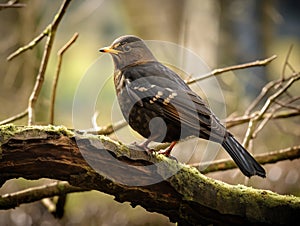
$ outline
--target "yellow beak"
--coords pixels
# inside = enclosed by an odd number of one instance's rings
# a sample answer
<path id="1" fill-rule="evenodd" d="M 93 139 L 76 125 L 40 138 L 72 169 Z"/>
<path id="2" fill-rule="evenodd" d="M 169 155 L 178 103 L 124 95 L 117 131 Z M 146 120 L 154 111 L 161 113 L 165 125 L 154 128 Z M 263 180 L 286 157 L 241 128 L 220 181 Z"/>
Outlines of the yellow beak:
<path id="1" fill-rule="evenodd" d="M 118 54 L 120 51 L 121 53 L 121 51 L 114 49 L 113 48 L 109 46 L 110 47 L 105 47 L 98 50 L 101 52 L 107 53 Z"/>

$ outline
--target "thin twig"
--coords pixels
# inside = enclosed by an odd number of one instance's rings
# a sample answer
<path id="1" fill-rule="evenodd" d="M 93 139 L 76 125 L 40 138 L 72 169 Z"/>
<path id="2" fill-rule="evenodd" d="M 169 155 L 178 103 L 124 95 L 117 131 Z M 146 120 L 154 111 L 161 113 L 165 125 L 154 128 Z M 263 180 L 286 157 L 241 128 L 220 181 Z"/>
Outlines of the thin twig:
<path id="1" fill-rule="evenodd" d="M 20 205 L 20 203 L 29 203 L 40 200 L 47 197 L 52 197 L 57 195 L 61 195 L 69 193 L 88 191 L 85 189 L 76 187 L 71 185 L 67 182 L 62 181 L 58 181 L 47 185 L 43 185 L 38 187 L 29 188 L 24 190 L 12 193 L 7 194 L 0 196 L 0 209 L 9 209 L 14 208 Z"/>
<path id="2" fill-rule="evenodd" d="M 33 118 L 34 116 L 34 109 L 36 102 L 41 90 L 43 84 L 44 78 L 45 73 L 49 58 L 54 40 L 57 28 L 65 12 L 65 11 L 69 4 L 71 0 L 64 0 L 58 12 L 55 16 L 52 22 L 48 27 L 49 28 L 49 32 L 45 46 L 44 51 L 43 57 L 40 66 L 39 73 L 38 73 L 34 87 L 30 97 L 29 96 L 28 111 L 28 125 L 32 125 L 34 120 Z"/>
<path id="3" fill-rule="evenodd" d="M 292 44 L 289 48 L 288 52 L 285 59 L 284 64 L 282 71 L 282 73 L 281 78 L 283 82 L 285 78 L 285 74 L 286 68 L 288 64 L 290 55 L 292 51 L 293 47 L 293 46 Z"/>
<path id="4" fill-rule="evenodd" d="M 261 164 L 266 164 L 275 163 L 280 161 L 289 160 L 299 159 L 300 155 L 300 146 L 292 146 L 294 147 L 290 147 L 283 149 L 275 151 L 262 154 L 254 155 L 254 158 Z M 224 159 L 220 160 L 217 160 L 212 162 L 188 164 L 191 166 L 202 169 L 201 172 L 206 174 L 211 172 L 227 170 L 236 168 L 237 167 L 235 163 L 230 159 Z"/>
<path id="5" fill-rule="evenodd" d="M 9 61 L 11 60 L 25 51 L 31 49 L 41 41 L 44 37 L 48 35 L 49 31 L 49 27 L 46 28 L 46 29 L 35 38 L 29 43 L 26 45 L 22 47 L 21 47 L 7 57 L 7 61 Z"/>
<path id="6" fill-rule="evenodd" d="M 267 123 L 268 121 L 272 119 L 275 112 L 282 108 L 287 108 L 289 105 L 291 103 L 298 100 L 300 97 L 295 97 L 290 99 L 284 103 L 282 103 L 276 100 L 274 100 L 274 103 L 278 104 L 280 106 L 274 107 L 270 111 L 267 116 L 265 116 L 263 120 L 256 129 L 253 133 L 252 137 L 254 138 L 258 136 L 257 135 L 264 127 Z M 290 106 L 291 109 L 298 111 L 299 115 L 300 113 L 300 109 L 293 106 Z M 266 115 L 265 113 L 264 115 Z"/>
<path id="7" fill-rule="evenodd" d="M 35 84 L 32 92 L 29 98 L 28 107 L 28 125 L 32 125 L 34 121 L 34 110 L 36 102 L 42 87 L 44 80 L 44 76 L 46 69 L 51 50 L 53 42 L 53 37 L 52 35 L 48 36 L 48 37 L 45 45 L 43 57 L 41 62 L 39 72 L 37 76 Z"/>
<path id="8" fill-rule="evenodd" d="M 52 198 L 47 197 L 42 199 L 41 198 L 41 203 L 45 206 L 48 212 L 51 213 L 55 212 L 56 208 L 56 207 L 55 203 L 50 199 Z"/>
<path id="9" fill-rule="evenodd" d="M 289 78 L 285 85 L 279 90 L 275 93 L 269 97 L 265 104 L 262 108 L 260 112 L 258 117 L 261 117 L 269 108 L 274 101 L 276 99 L 280 96 L 296 81 L 300 79 L 300 73 L 297 73 L 295 74 Z"/>
<path id="10" fill-rule="evenodd" d="M 68 194 L 64 194 L 60 193 L 59 196 L 51 197 L 49 197 L 41 199 L 41 203 L 45 206 L 48 212 L 52 214 L 55 218 L 61 219 L 63 217 L 65 210 L 65 206 L 67 195 Z M 71 192 L 74 192 L 72 189 Z M 75 192 L 77 192 L 76 189 Z M 79 187 L 78 189 L 80 189 Z"/>
<path id="11" fill-rule="evenodd" d="M 27 107 L 24 111 L 18 114 L 6 119 L 2 121 L 0 121 L 0 125 L 2 125 L 13 122 L 17 120 L 25 117 L 26 115 L 27 117 L 28 111 Z"/>
<path id="12" fill-rule="evenodd" d="M 238 117 L 230 118 L 228 118 L 225 120 L 226 128 L 230 128 L 239 125 L 249 122 L 251 118 L 258 114 L 258 111 L 250 115 L 246 115 Z M 300 114 L 300 112 L 299 111 L 291 110 L 287 110 L 285 111 L 281 111 L 274 114 L 273 115 L 271 118 L 274 119 L 280 119 L 292 117 L 299 116 Z M 262 118 L 263 119 L 267 117 L 269 117 L 269 113 L 265 113 Z"/>
<path id="13" fill-rule="evenodd" d="M 281 79 L 277 79 L 279 80 L 271 81 L 265 85 L 262 89 L 260 93 L 255 99 L 249 106 L 246 110 L 245 113 L 245 115 L 249 115 L 253 110 L 261 101 L 264 97 L 265 98 L 268 93 L 273 87 L 282 82 L 282 80 Z"/>
<path id="14" fill-rule="evenodd" d="M 300 79 L 300 73 L 295 73 L 297 74 L 292 75 L 282 87 L 275 93 L 268 98 L 264 105 L 255 117 L 251 118 L 249 122 L 245 137 L 243 141 L 243 145 L 246 149 L 248 147 L 250 140 L 254 138 L 253 135 L 257 122 L 263 118 L 263 116 L 267 111 L 275 100 L 281 96 L 294 82 Z"/>
<path id="15" fill-rule="evenodd" d="M 258 106 L 258 105 L 262 100 L 262 99 L 266 97 L 269 92 L 270 92 L 272 88 L 278 88 L 278 86 L 284 82 L 289 79 L 283 78 L 283 80 L 282 78 L 275 80 L 271 81 L 265 85 L 262 89 L 260 93 L 255 99 L 249 106 L 246 110 L 244 115 L 250 115 L 254 108 Z M 295 73 L 292 74 L 296 74 L 296 71 Z"/>
<path id="16" fill-rule="evenodd" d="M 270 57 L 263 60 L 258 60 L 256 61 L 243 64 L 231 66 L 219 69 L 216 69 L 205 75 L 204 75 L 201 77 L 190 79 L 187 82 L 186 80 L 187 84 L 189 84 L 194 83 L 211 77 L 224 73 L 230 71 L 242 69 L 251 67 L 264 66 L 271 62 L 272 61 L 278 56 L 274 55 Z"/>
<path id="17" fill-rule="evenodd" d="M 87 133 L 97 135 L 109 135 L 120 129 L 126 127 L 124 126 L 128 125 L 126 121 L 125 120 L 121 120 L 113 124 L 110 124 L 106 126 L 96 127 L 96 129 L 88 130 L 84 131 Z"/>
<path id="18" fill-rule="evenodd" d="M 262 121 L 261 122 L 254 131 L 252 135 L 252 138 L 256 138 L 258 133 L 261 131 L 272 118 L 274 114 L 277 110 L 277 108 L 273 108 L 268 114 L 267 116 L 263 117 L 263 120 L 261 117 Z"/>
<path id="19" fill-rule="evenodd" d="M 54 124 L 54 119 L 55 103 L 57 86 L 60 72 L 63 58 L 63 55 L 68 48 L 75 42 L 78 37 L 78 33 L 75 33 L 72 37 L 58 52 L 58 62 L 57 66 L 54 81 L 53 79 L 52 92 L 50 106 L 50 124 Z"/>
<path id="20" fill-rule="evenodd" d="M 41 41 L 43 37 L 48 36 L 48 38 L 45 46 L 43 58 L 40 67 L 36 82 L 29 100 L 28 108 L 24 111 L 16 115 L 4 120 L 0 122 L 0 125 L 7 123 L 9 123 L 24 117 L 28 114 L 28 124 L 32 124 L 33 110 L 34 106 L 41 89 L 44 79 L 44 75 L 49 57 L 52 44 L 58 24 L 59 24 L 66 9 L 71 0 L 65 0 L 56 16 L 54 18 L 53 22 L 46 27 L 42 33 L 35 38 L 28 44 L 20 48 L 9 56 L 7 59 L 9 61 L 23 52 L 29 49 L 31 49 Z"/>
<path id="21" fill-rule="evenodd" d="M 295 110 L 300 111 L 300 107 L 299 107 L 292 105 L 291 104 L 296 101 L 300 99 L 300 96 L 296 96 L 298 97 L 291 97 L 288 101 L 284 102 L 278 101 L 280 100 L 275 100 L 274 102 L 279 105 L 279 106 L 283 108 L 287 108 Z"/>
<path id="22" fill-rule="evenodd" d="M 286 67 L 289 63 L 288 60 L 290 56 L 292 49 L 293 46 L 290 46 L 287 56 L 286 56 L 283 68 L 282 73 L 281 79 L 269 82 L 267 85 L 265 85 L 261 91 L 261 92 L 250 105 L 245 112 L 245 115 L 249 115 L 251 112 L 260 102 L 267 94 L 273 87 L 276 87 L 286 81 L 285 77 L 285 73 Z M 297 73 L 295 71 L 295 70 L 292 70 L 293 74 Z"/>
<path id="23" fill-rule="evenodd" d="M 17 3 L 17 1 L 10 1 L 7 3 L 0 3 L 0 10 L 11 8 L 21 8 L 26 7 L 26 4 L 21 3 Z"/>

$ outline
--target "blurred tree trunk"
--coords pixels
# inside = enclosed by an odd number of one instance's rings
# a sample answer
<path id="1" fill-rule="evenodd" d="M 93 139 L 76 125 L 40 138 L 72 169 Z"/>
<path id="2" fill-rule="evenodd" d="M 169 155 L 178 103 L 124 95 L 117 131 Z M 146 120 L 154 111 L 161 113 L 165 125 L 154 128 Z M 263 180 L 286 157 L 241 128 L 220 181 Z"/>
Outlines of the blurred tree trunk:
<path id="1" fill-rule="evenodd" d="M 139 36 L 146 40 L 163 40 L 178 43 L 180 39 L 180 35 L 182 23 L 182 19 L 186 0 L 166 0 L 162 1 L 158 0 L 146 1 L 127 0 L 123 1 L 125 9 L 128 13 L 129 22 L 132 26 L 134 33 Z"/>
<path id="2" fill-rule="evenodd" d="M 196 0 L 191 0 L 186 2 L 186 6 L 184 10 L 184 15 L 182 25 L 182 31 L 181 35 L 182 43 L 187 48 L 193 50 L 196 54 L 200 56 L 203 61 L 211 68 L 217 67 L 217 62 L 219 29 L 219 16 L 220 12 L 219 8 L 218 1 L 204 0 L 200 2 Z"/>
<path id="3" fill-rule="evenodd" d="M 221 35 L 219 36 L 224 37 L 220 40 L 219 51 L 219 65 L 228 65 L 244 63 L 256 59 L 260 59 L 266 57 L 267 52 L 266 43 L 270 42 L 272 28 L 270 11 L 274 6 L 274 2 L 270 1 L 262 1 L 258 0 L 244 1 L 236 0 L 232 1 L 226 0 L 219 0 L 221 11 L 220 23 Z M 257 96 L 261 89 L 268 80 L 265 66 L 258 68 L 251 68 L 238 73 L 245 74 L 245 76 L 240 76 L 243 87 L 245 91 L 246 95 L 250 100 Z"/>
<path id="4" fill-rule="evenodd" d="M 219 26 L 217 18 L 219 17 L 218 3 L 217 1 L 205 0 L 201 1 L 201 5 L 198 0 L 191 0 L 187 1 L 181 0 L 171 0 L 161 1 L 157 0 L 151 1 L 143 1 L 127 0 L 123 2 L 128 14 L 129 21 L 135 34 L 140 36 L 144 39 L 155 40 L 161 40 L 173 42 L 184 46 L 187 48 L 191 49 L 203 59 L 208 65 L 212 67 L 216 66 L 216 60 L 218 36 L 218 30 Z"/>
<path id="5" fill-rule="evenodd" d="M 0 99 L 2 104 L 6 108 L 1 108 L 0 113 L 1 118 L 5 118 L 24 110 L 27 106 L 28 98 L 31 92 L 37 73 L 41 50 L 40 45 L 30 51 L 22 54 L 8 63 L 6 59 L 13 51 L 31 41 L 33 36 L 38 34 L 39 30 L 39 17 L 42 13 L 39 8 L 40 4 L 34 4 L 30 7 L 27 7 L 16 10 L 5 10 L 1 11 L 0 18 L 2 25 L 0 28 L 1 35 L 3 35 L 0 43 L 1 52 L 0 71 L 1 76 L 0 93 Z M 18 105 L 15 104 L 17 101 Z"/>

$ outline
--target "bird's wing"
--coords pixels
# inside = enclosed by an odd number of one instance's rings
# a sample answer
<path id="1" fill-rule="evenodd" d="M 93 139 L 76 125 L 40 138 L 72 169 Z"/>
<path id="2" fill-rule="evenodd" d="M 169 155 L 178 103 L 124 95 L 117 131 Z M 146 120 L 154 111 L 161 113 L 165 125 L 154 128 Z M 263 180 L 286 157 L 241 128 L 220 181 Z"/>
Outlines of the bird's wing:
<path id="1" fill-rule="evenodd" d="M 180 126 L 188 129 L 191 131 L 191 135 L 199 136 L 207 139 L 211 138 L 217 141 L 222 140 L 226 130 L 219 122 L 202 99 L 197 94 L 190 90 L 180 89 L 174 89 L 162 87 L 161 82 L 159 79 L 150 83 L 148 79 L 142 79 L 138 82 L 131 82 L 127 81 L 126 90 L 132 100 L 140 106 L 150 111 L 154 111 L 163 118 L 167 119 Z M 139 104 L 143 102 L 142 106 Z"/>

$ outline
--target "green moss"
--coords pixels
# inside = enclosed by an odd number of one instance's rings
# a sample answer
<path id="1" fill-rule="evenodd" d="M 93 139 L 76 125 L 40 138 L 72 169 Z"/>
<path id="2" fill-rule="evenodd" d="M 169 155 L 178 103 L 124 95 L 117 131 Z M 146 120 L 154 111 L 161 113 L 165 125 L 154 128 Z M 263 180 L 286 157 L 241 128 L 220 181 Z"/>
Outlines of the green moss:
<path id="1" fill-rule="evenodd" d="M 45 126 L 40 126 L 36 125 L 30 126 L 17 126 L 13 124 L 8 124 L 0 126 L 0 156 L 2 152 L 2 151 L 1 147 L 3 142 L 7 140 L 11 137 L 13 136 L 17 137 L 19 136 L 32 138 L 36 137 L 38 138 L 47 137 L 47 134 L 51 133 L 53 134 L 54 133 L 58 135 L 61 135 L 70 137 L 74 136 L 74 133 L 63 126 L 55 126 L 51 125 Z"/>
<path id="2" fill-rule="evenodd" d="M 43 127 L 45 131 L 49 131 L 56 132 L 62 135 L 70 137 L 74 136 L 74 132 L 73 132 L 65 127 L 66 126 L 57 126 L 49 125 L 47 126 L 42 126 L 42 129 Z"/>
<path id="3" fill-rule="evenodd" d="M 2 141 L 14 135 L 18 130 L 16 126 L 12 124 L 8 124 L 0 126 L 0 142 L 4 142 Z"/>
<path id="4" fill-rule="evenodd" d="M 2 148 L 1 148 L 3 141 L 7 140 L 8 139 L 14 135 L 18 130 L 16 126 L 12 124 L 8 124 L 0 126 L 0 160 L 2 157 Z"/>
<path id="5" fill-rule="evenodd" d="M 121 156 L 125 156 L 130 157 L 130 149 L 125 145 L 118 141 L 115 141 L 106 136 L 102 135 L 100 135 L 98 136 L 100 140 L 105 146 L 114 151 L 114 152 L 117 156 L 117 157 Z"/>
<path id="6" fill-rule="evenodd" d="M 294 209 L 300 209 L 300 198 L 298 197 L 287 195 L 282 195 L 266 190 L 256 189 L 242 185 L 232 185 L 207 177 L 199 172 L 197 169 L 180 163 L 176 163 L 176 161 L 167 158 L 161 155 L 157 155 L 156 158 L 161 162 L 158 169 L 159 173 L 181 194 L 184 200 L 196 202 L 200 203 L 205 206 L 216 209 L 225 214 L 230 214 L 237 213 L 241 216 L 247 216 L 249 219 L 256 218 L 264 219 L 264 211 L 274 208 L 282 208 L 285 204 Z M 171 173 L 175 174 L 167 179 L 167 177 Z"/>

